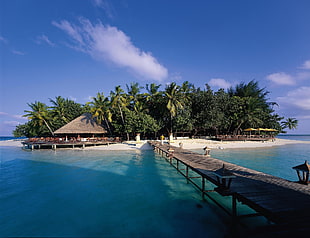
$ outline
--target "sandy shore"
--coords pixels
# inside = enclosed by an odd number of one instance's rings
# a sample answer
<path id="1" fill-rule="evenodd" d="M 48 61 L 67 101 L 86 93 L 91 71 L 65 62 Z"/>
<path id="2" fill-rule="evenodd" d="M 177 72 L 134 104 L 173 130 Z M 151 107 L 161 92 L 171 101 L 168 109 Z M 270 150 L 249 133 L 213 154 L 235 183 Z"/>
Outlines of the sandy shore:
<path id="1" fill-rule="evenodd" d="M 200 139 L 190 139 L 186 140 L 175 140 L 171 145 L 177 146 L 181 143 L 183 143 L 183 148 L 186 149 L 198 149 L 206 147 L 213 149 L 218 149 L 239 148 L 257 148 L 266 147 L 277 146 L 281 146 L 289 144 L 309 144 L 310 146 L 310 141 L 299 141 L 295 140 L 279 139 L 275 139 L 275 141 L 235 141 L 223 142 L 210 140 Z"/>
<path id="2" fill-rule="evenodd" d="M 255 148 L 277 146 L 281 146 L 289 144 L 309 144 L 310 146 L 310 141 L 302 141 L 282 139 L 277 139 L 274 141 L 261 142 L 257 141 L 250 141 L 224 142 L 202 139 L 186 139 L 182 140 L 176 140 L 170 143 L 172 145 L 177 147 L 182 143 L 184 149 L 202 149 L 207 146 L 208 148 L 215 149 L 243 148 Z M 130 142 L 125 142 L 121 144 L 112 144 L 108 146 L 104 145 L 105 146 L 86 147 L 85 150 L 144 150 L 148 150 L 152 148 L 144 141 L 138 142 L 132 141 L 128 141 Z M 10 146 L 21 147 L 22 145 L 20 140 L 10 140 L 8 141 L 0 141 L 0 146 Z"/>

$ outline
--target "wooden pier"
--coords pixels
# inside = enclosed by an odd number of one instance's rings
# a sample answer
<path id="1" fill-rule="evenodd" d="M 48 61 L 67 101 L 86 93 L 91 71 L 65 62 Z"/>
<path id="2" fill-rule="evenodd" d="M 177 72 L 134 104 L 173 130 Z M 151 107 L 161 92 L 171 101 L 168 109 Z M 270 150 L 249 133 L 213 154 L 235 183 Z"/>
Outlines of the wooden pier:
<path id="1" fill-rule="evenodd" d="M 61 142 L 63 143 L 57 142 L 30 142 L 24 141 L 26 142 L 22 142 L 23 146 L 23 149 L 35 150 L 36 149 L 52 149 L 54 150 L 62 148 L 80 148 L 84 149 L 86 147 L 93 146 L 108 145 L 117 143 L 115 142 L 103 141 L 83 142 Z"/>
<path id="2" fill-rule="evenodd" d="M 264 216 L 270 221 L 270 225 L 259 229 L 258 234 L 256 230 L 250 237 L 286 237 L 304 234 L 305 235 L 310 232 L 310 186 L 301 184 L 270 175 L 220 160 L 167 144 L 162 144 L 157 141 L 148 141 L 152 145 L 155 151 L 164 157 L 183 175 L 200 190 L 203 196 L 207 196 L 232 216 L 234 222 L 238 221 L 242 218 L 256 216 Z M 232 201 L 232 205 L 229 212 L 220 202 L 210 196 L 209 192 L 216 192 L 224 196 L 230 196 Z M 237 204 L 238 202 L 246 205 L 255 211 L 256 213 L 245 215 L 238 215 Z M 211 191 L 206 189 L 206 182 L 212 183 L 215 188 Z M 192 176 L 189 171 L 194 171 L 197 176 Z M 197 179 L 200 180 L 197 184 Z"/>

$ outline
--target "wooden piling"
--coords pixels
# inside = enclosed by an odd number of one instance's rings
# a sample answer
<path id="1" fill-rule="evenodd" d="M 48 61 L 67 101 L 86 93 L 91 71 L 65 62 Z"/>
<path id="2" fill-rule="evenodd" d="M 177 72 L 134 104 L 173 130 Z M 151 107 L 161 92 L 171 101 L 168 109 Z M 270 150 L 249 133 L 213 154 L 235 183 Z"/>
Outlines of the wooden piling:
<path id="1" fill-rule="evenodd" d="M 232 219 L 237 220 L 242 217 L 250 217 L 259 215 L 264 216 L 275 225 L 280 225 L 285 224 L 285 227 L 297 226 L 304 230 L 310 231 L 310 229 L 307 223 L 310 219 L 310 186 L 300 184 L 240 166 L 226 162 L 210 157 L 206 160 L 205 156 L 177 147 L 172 147 L 170 144 L 169 147 L 174 149 L 173 157 L 177 162 L 176 168 L 185 178 L 201 191 L 203 195 L 209 198 L 226 212 L 232 216 Z M 223 196 L 231 196 L 232 202 L 230 212 L 215 199 L 209 195 L 210 190 L 206 190 L 206 181 L 216 186 L 215 191 Z M 237 208 L 238 202 L 246 205 L 256 212 L 252 214 L 238 215 Z M 150 141 L 149 144 L 163 152 L 168 153 L 168 146 L 164 144 L 162 145 L 155 141 Z M 230 174 L 225 174 L 220 178 L 214 173 L 223 166 L 223 162 Z M 179 170 L 179 163 L 185 164 L 185 173 Z M 201 185 L 197 184 L 193 178 L 201 177 Z M 189 169 L 200 176 L 189 176 Z"/>

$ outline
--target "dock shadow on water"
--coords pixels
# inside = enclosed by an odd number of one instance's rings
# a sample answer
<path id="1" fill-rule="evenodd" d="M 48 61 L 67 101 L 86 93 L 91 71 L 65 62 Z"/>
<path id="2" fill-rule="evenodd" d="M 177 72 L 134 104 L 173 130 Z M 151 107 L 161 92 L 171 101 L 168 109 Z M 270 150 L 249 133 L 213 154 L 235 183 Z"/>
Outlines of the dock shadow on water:
<path id="1" fill-rule="evenodd" d="M 211 205 L 202 201 L 200 195 L 191 185 L 184 182 L 184 178 L 180 175 L 161 158 L 154 155 L 153 151 L 128 151 L 124 152 L 67 150 L 54 152 L 50 151 L 40 151 L 26 152 L 16 148 L 0 148 L 1 156 L 0 177 L 1 181 L 0 194 L 0 237 L 16 236 L 111 237 L 193 237 L 225 237 L 227 232 L 225 220 L 215 212 Z"/>

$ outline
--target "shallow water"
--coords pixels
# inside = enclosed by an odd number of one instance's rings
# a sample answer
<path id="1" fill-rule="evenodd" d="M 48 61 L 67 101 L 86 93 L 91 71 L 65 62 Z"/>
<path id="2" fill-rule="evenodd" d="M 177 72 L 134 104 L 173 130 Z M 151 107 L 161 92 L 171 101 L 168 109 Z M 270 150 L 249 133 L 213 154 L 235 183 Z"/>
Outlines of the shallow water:
<path id="1" fill-rule="evenodd" d="M 163 159 L 155 155 L 153 151 L 133 152 L 65 150 L 52 151 L 48 150 L 34 151 L 24 151 L 18 148 L 0 147 L 1 154 L 0 181 L 0 236 L 53 236 L 100 237 L 189 237 L 194 233 L 196 237 L 222 237 L 225 232 L 225 221 L 217 208 L 203 201 L 200 194 L 179 174 Z"/>
<path id="2" fill-rule="evenodd" d="M 164 159 L 150 151 L 102 151 L 64 150 L 45 150 L 25 151 L 19 148 L 9 147 L 0 147 L 0 237 L 15 236 L 47 236 L 80 237 L 193 237 L 224 237 L 230 232 L 230 218 L 209 200 L 203 200 L 200 193 L 190 184 L 171 166 Z M 252 149 L 239 149 L 211 150 L 211 155 L 217 158 L 287 179 L 292 180 L 298 179 L 291 167 L 302 163 L 309 158 L 310 152 L 309 144 L 289 144 L 291 145 Z M 211 193 L 225 207 L 230 208 L 231 202 L 229 197 L 221 197 L 215 193 Z M 260 224 L 265 224 L 266 220 L 261 218 L 252 218 L 246 221 L 248 226 L 256 226 Z M 238 203 L 238 214 L 250 213 L 250 209 Z"/>
<path id="3" fill-rule="evenodd" d="M 283 146 L 277 146 L 265 148 L 237 149 L 215 149 L 211 150 L 211 156 L 228 162 L 236 164 L 259 171 L 279 177 L 289 180 L 294 181 L 298 180 L 296 173 L 296 171 L 291 168 L 295 166 L 301 164 L 305 162 L 305 160 L 310 160 L 310 144 L 290 144 Z M 196 151 L 200 153 L 202 151 Z"/>

